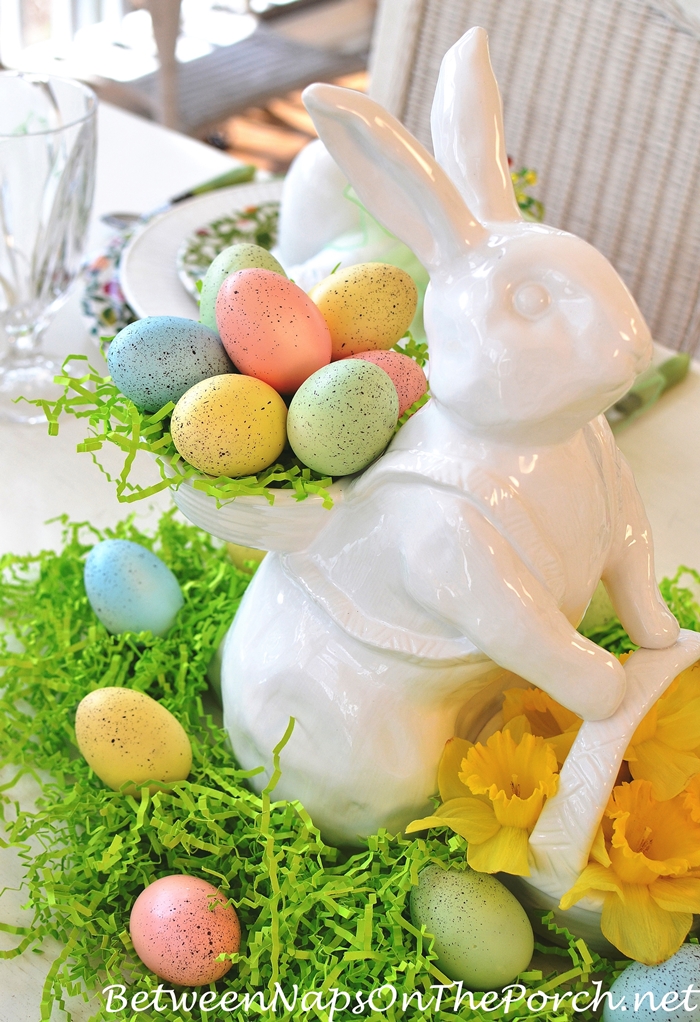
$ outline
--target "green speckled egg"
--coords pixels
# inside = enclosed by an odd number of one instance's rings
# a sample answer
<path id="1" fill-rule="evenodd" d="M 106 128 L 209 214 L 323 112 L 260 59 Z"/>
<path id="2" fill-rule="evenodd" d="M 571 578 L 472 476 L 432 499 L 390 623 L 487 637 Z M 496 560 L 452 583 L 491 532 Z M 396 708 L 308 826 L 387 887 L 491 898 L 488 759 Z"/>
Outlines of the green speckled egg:
<path id="1" fill-rule="evenodd" d="M 471 989 L 485 991 L 497 989 L 509 983 L 529 965 L 534 949 L 533 932 L 525 911 L 515 897 L 492 875 L 471 871 L 444 870 L 432 864 L 420 871 L 418 887 L 412 888 L 410 902 L 412 920 L 417 927 L 423 925 L 435 938 L 435 950 L 439 956 L 437 967 L 453 980 L 461 980 Z"/>
<path id="2" fill-rule="evenodd" d="M 362 470 L 381 454 L 391 438 L 397 424 L 399 405 L 396 389 L 387 373 L 371 363 L 358 360 L 330 363 L 312 374 L 296 392 L 289 409 L 287 428 L 290 445 L 299 459 L 315 471 L 333 476 L 345 476 Z"/>
<path id="3" fill-rule="evenodd" d="M 242 269 L 261 268 L 274 272 L 286 278 L 284 270 L 281 265 L 270 252 L 258 245 L 251 243 L 238 243 L 225 249 L 212 262 L 203 280 L 200 298 L 200 322 L 218 333 L 215 311 L 215 304 L 219 289 L 227 276 Z"/>

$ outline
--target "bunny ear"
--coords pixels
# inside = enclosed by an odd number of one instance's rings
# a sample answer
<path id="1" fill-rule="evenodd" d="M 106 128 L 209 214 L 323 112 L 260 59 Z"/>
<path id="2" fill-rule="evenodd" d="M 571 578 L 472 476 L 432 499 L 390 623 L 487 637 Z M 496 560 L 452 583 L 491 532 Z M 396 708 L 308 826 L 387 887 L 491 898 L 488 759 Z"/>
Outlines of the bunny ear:
<path id="1" fill-rule="evenodd" d="M 468 31 L 446 54 L 442 62 L 431 114 L 431 127 L 436 158 L 458 187 L 465 201 L 482 222 L 520 220 L 521 216 L 512 185 L 505 146 L 501 97 L 490 61 L 487 35 L 483 28 L 476 27 Z"/>
<path id="2" fill-rule="evenodd" d="M 428 270 L 433 271 L 452 263 L 485 238 L 487 233 L 470 212 L 453 183 L 432 157 L 406 129 L 380 106 L 361 93 L 324 84 L 308 86 L 303 95 L 303 100 L 324 143 L 353 186 L 362 203 L 390 231 L 411 248 Z"/>

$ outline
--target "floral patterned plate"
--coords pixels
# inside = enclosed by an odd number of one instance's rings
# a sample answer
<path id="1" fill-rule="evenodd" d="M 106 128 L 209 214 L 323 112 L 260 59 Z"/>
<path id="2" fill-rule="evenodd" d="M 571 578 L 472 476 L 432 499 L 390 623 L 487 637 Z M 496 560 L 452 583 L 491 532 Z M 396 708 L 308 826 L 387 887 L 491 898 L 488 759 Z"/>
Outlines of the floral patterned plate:
<path id="1" fill-rule="evenodd" d="M 119 264 L 119 280 L 123 294 L 137 316 L 171 315 L 196 319 L 198 315 L 195 284 L 217 252 L 240 237 L 254 239 L 258 233 L 264 243 L 273 244 L 271 231 L 282 189 L 282 180 L 267 180 L 243 184 L 206 193 L 178 204 L 151 220 L 134 234 L 122 252 Z M 259 215 L 250 209 L 271 206 Z M 180 272 L 187 258 L 188 274 Z"/>
<path id="2" fill-rule="evenodd" d="M 132 232 L 123 232 L 111 239 L 105 251 L 96 258 L 85 268 L 84 275 L 85 285 L 81 305 L 82 312 L 93 340 L 98 344 L 105 337 L 111 337 L 138 318 L 127 302 L 122 290 L 119 278 L 119 265 L 122 252 L 130 240 Z"/>
<path id="3" fill-rule="evenodd" d="M 196 300 L 198 295 L 197 283 L 203 277 L 214 258 L 227 247 L 240 242 L 252 242 L 266 249 L 272 248 L 276 242 L 279 212 L 279 201 L 270 201 L 248 206 L 218 218 L 198 228 L 185 239 L 179 248 L 176 259 L 177 271 L 183 286 Z"/>

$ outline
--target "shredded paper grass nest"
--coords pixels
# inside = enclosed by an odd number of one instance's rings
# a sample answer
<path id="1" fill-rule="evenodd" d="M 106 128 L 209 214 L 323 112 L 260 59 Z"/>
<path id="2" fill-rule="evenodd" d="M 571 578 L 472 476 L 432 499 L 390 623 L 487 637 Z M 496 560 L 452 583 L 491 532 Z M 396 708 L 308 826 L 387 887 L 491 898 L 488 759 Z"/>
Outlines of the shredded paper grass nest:
<path id="1" fill-rule="evenodd" d="M 60 421 L 68 416 L 86 420 L 88 436 L 77 447 L 78 452 L 91 454 L 94 462 L 115 486 L 119 502 L 131 503 L 151 496 L 159 491 L 187 483 L 215 498 L 220 505 L 241 496 L 263 496 L 272 504 L 279 489 L 292 490 L 298 501 L 313 495 L 321 497 L 328 508 L 334 503 L 327 489 L 334 480 L 303 465 L 287 446 L 277 462 L 255 475 L 233 478 L 208 476 L 187 463 L 175 448 L 170 431 L 170 419 L 175 406 L 171 401 L 154 413 L 144 412 L 121 393 L 109 376 L 103 376 L 88 363 L 87 355 L 71 355 L 64 361 L 62 374 L 54 378 L 64 391 L 56 401 L 39 399 L 29 402 L 41 408 L 48 422 L 48 430 L 51 435 L 58 435 Z M 143 487 L 129 479 L 139 450 L 153 455 L 160 474 L 159 480 L 150 486 Z M 394 349 L 416 361 L 422 368 L 427 362 L 427 344 L 415 341 L 409 332 Z M 118 448 L 124 457 L 118 476 L 112 476 L 99 456 L 105 445 Z M 428 400 L 427 392 L 403 413 L 397 424 L 397 430 Z"/>
<path id="2" fill-rule="evenodd" d="M 448 997 L 438 1009 L 431 984 L 450 983 L 436 967 L 431 938 L 413 927 L 407 907 L 410 891 L 426 863 L 465 869 L 465 841 L 456 835 L 436 834 L 425 839 L 375 834 L 359 852 L 326 847 L 301 804 L 275 800 L 273 782 L 260 797 L 249 788 L 246 773 L 237 769 L 225 735 L 206 711 L 207 669 L 251 577 L 233 566 L 216 540 L 166 514 L 155 536 L 142 535 L 130 520 L 103 534 L 86 524 L 66 524 L 63 549 L 34 557 L 4 556 L 0 561 L 0 614 L 8 631 L 0 640 L 3 692 L 0 700 L 2 765 L 13 765 L 14 777 L 3 793 L 4 841 L 16 848 L 26 863 L 26 902 L 35 918 L 26 930 L 2 924 L 2 929 L 18 936 L 16 950 L 1 953 L 6 958 L 39 948 L 45 935 L 58 939 L 65 950 L 50 969 L 43 993 L 42 1020 L 69 995 L 91 996 L 109 984 L 125 984 L 128 992 L 156 989 L 159 981 L 135 957 L 127 929 L 131 905 L 146 884 L 170 873 L 187 873 L 208 880 L 227 894 L 239 914 L 244 938 L 231 970 L 212 990 L 259 994 L 229 1015 L 172 1010 L 116 1014 L 99 1007 L 93 1019 L 157 1018 L 169 1022 L 190 1018 L 327 1019 L 323 1008 L 268 1006 L 277 983 L 289 998 L 294 990 L 328 992 L 335 988 L 365 993 L 390 983 L 397 991 L 397 1003 L 387 1010 L 346 1011 L 334 1016 L 417 1020 L 486 1019 L 504 1015 L 463 1004 L 455 1015 Z M 86 693 L 106 685 L 124 685 L 147 693 L 164 704 L 182 724 L 191 738 L 194 765 L 189 779 L 168 792 L 134 798 L 106 789 L 78 754 L 74 733 L 75 708 Z M 134 634 L 110 635 L 90 611 L 83 584 L 84 558 L 94 543 L 105 537 L 129 538 L 157 552 L 178 577 L 187 602 L 165 638 Z M 606 989 L 625 964 L 602 959 L 564 932 L 564 948 L 540 942 L 532 970 L 520 978 L 529 991 L 588 990 L 597 978 Z M 679 577 L 663 583 L 662 592 L 684 626 L 700 630 L 700 610 Z M 13 798 L 13 786 L 23 773 L 33 773 L 42 787 L 35 812 L 24 811 Z M 615 620 L 593 638 L 616 651 L 632 647 Z M 563 1019 L 573 1014 L 565 1001 L 556 1011 L 550 1005 L 527 1016 Z M 507 1017 L 524 1015 L 522 1002 Z M 419 994 L 403 1010 L 404 995 Z"/>

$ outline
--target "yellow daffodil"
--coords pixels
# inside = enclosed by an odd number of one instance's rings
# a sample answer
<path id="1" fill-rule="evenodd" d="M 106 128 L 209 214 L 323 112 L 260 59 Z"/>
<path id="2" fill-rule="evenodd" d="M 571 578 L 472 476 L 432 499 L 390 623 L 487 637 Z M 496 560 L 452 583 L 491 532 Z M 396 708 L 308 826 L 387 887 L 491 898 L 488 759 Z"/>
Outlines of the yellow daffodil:
<path id="1" fill-rule="evenodd" d="M 693 821 L 700 823 L 700 774 L 696 774 L 690 781 L 685 789 L 686 795 L 684 801 L 684 805 L 689 812 Z"/>
<path id="2" fill-rule="evenodd" d="M 563 764 L 581 725 L 582 719 L 556 701 L 542 690 L 535 688 L 515 688 L 504 691 L 503 716 L 503 730 L 510 730 L 516 741 L 524 733 L 531 733 L 544 739 L 554 749 L 559 765 Z"/>
<path id="3" fill-rule="evenodd" d="M 602 833 L 592 849 L 592 859 L 575 884 L 561 900 L 560 908 L 567 909 L 591 892 L 605 894 L 600 928 L 608 940 L 624 954 L 650 966 L 666 960 L 677 951 L 691 928 L 694 912 L 700 912 L 700 824 L 693 818 L 685 794 L 663 801 L 654 798 L 651 781 L 636 780 L 614 789 L 603 820 Z"/>
<path id="4" fill-rule="evenodd" d="M 443 803 L 432 816 L 411 823 L 405 830 L 409 833 L 437 826 L 447 826 L 468 840 L 468 864 L 478 871 L 492 873 L 503 871 L 518 875 L 529 875 L 528 840 L 542 809 L 545 799 L 555 793 L 558 782 L 556 755 L 541 737 L 525 732 L 517 743 L 509 731 L 492 734 L 485 746 L 454 738 L 447 743 L 439 768 L 438 781 Z"/>
<path id="5" fill-rule="evenodd" d="M 643 719 L 634 734 L 625 755 L 632 778 L 651 781 L 655 799 L 664 800 L 674 798 L 684 789 L 689 779 L 700 772 L 700 661 L 680 674 Z"/>

